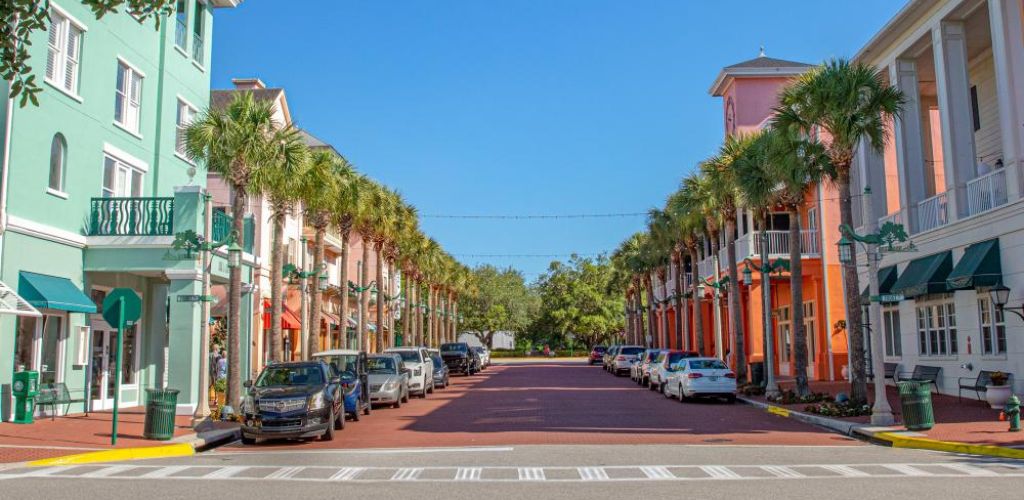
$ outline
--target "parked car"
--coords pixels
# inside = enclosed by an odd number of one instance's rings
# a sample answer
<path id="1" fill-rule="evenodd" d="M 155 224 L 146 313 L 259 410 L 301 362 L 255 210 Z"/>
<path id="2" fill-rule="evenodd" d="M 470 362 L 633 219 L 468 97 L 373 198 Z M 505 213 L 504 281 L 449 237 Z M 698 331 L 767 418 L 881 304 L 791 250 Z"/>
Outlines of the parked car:
<path id="1" fill-rule="evenodd" d="M 660 349 L 645 349 L 637 358 L 631 367 L 631 379 L 641 385 L 644 385 L 648 379 L 649 374 L 650 364 L 655 360 L 662 350 Z"/>
<path id="2" fill-rule="evenodd" d="M 619 348 L 616 355 L 612 359 L 610 365 L 610 372 L 617 376 L 629 372 L 632 365 L 639 355 L 644 351 L 644 347 L 633 345 L 624 345 Z"/>
<path id="3" fill-rule="evenodd" d="M 588 362 L 589 365 L 594 365 L 595 363 L 602 362 L 603 356 L 607 349 L 607 347 L 602 345 L 597 345 L 592 348 L 589 355 Z"/>
<path id="4" fill-rule="evenodd" d="M 604 354 L 602 358 L 602 363 L 605 371 L 610 371 L 611 362 L 614 358 L 620 345 L 614 344 L 607 349 Z"/>
<path id="5" fill-rule="evenodd" d="M 723 361 L 716 358 L 706 357 L 696 357 L 679 360 L 673 367 L 662 386 L 662 392 L 667 397 L 676 397 L 682 402 L 689 398 L 696 397 L 714 397 L 723 398 L 729 403 L 735 403 L 737 388 L 736 376 Z"/>
<path id="6" fill-rule="evenodd" d="M 395 353 L 386 353 L 367 356 L 368 379 L 370 388 L 370 399 L 373 404 L 390 404 L 395 408 L 400 408 L 402 403 L 409 401 L 409 377 L 411 370 L 404 366 L 401 356 Z"/>
<path id="7" fill-rule="evenodd" d="M 658 356 L 650 365 L 648 377 L 648 388 L 651 390 L 659 390 L 663 382 L 667 379 L 669 368 L 675 364 L 680 360 L 686 358 L 699 357 L 698 353 L 694 352 L 675 350 L 663 350 Z"/>
<path id="8" fill-rule="evenodd" d="M 489 366 L 491 362 L 490 357 L 490 351 L 486 347 L 480 346 L 475 346 L 471 348 L 480 358 L 481 362 L 481 370 L 485 369 Z"/>
<path id="9" fill-rule="evenodd" d="M 334 349 L 317 353 L 312 357 L 322 360 L 331 368 L 334 375 L 340 377 L 344 398 L 345 414 L 358 422 L 362 415 L 370 415 L 372 411 L 365 352 L 353 350 Z"/>
<path id="10" fill-rule="evenodd" d="M 433 363 L 424 347 L 397 347 L 385 349 L 384 353 L 395 353 L 401 356 L 406 367 L 411 370 L 409 384 L 409 389 L 411 393 L 416 394 L 425 399 L 428 393 L 432 393 L 434 389 L 433 368 Z"/>
<path id="11" fill-rule="evenodd" d="M 435 381 L 435 387 L 446 388 L 450 385 L 449 368 L 442 359 L 439 349 L 428 349 L 428 353 L 433 363 L 433 377 Z"/>
<path id="12" fill-rule="evenodd" d="M 243 444 L 254 444 L 261 438 L 285 438 L 298 439 L 318 436 L 325 441 L 333 440 L 336 431 L 344 428 L 345 421 L 340 378 L 332 375 L 331 370 L 322 360 L 274 364 L 265 367 L 254 381 L 245 381 L 246 392 L 241 405 L 242 422 L 241 431 Z"/>
<path id="13" fill-rule="evenodd" d="M 441 356 L 451 373 L 459 373 L 470 376 L 480 371 L 480 360 L 478 355 L 472 351 L 467 343 L 462 342 L 456 343 L 445 343 L 440 346 Z"/>

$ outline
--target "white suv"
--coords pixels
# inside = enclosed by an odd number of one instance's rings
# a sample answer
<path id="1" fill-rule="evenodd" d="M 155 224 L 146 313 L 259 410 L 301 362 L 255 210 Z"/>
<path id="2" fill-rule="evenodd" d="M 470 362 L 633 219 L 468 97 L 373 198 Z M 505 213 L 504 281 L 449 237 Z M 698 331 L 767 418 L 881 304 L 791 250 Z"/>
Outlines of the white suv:
<path id="1" fill-rule="evenodd" d="M 405 366 L 411 370 L 409 381 L 409 392 L 412 394 L 417 394 L 425 398 L 428 393 L 434 392 L 433 363 L 425 347 L 398 347 L 396 348 L 389 348 L 384 351 L 387 353 L 394 353 L 400 355 Z"/>

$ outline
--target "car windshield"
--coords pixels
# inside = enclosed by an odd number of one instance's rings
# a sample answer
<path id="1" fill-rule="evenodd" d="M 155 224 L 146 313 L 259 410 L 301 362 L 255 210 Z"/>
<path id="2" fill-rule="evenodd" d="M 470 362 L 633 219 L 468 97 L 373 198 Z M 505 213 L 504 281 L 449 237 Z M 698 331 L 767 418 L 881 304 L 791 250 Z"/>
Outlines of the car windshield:
<path id="1" fill-rule="evenodd" d="M 327 363 L 332 369 L 334 373 L 336 373 L 343 378 L 354 379 L 357 375 L 357 356 L 353 354 L 346 355 L 332 355 L 316 356 Z"/>
<path id="2" fill-rule="evenodd" d="M 675 353 L 670 353 L 668 356 L 668 363 L 673 364 L 687 357 L 686 353 L 677 352 Z"/>
<path id="3" fill-rule="evenodd" d="M 440 350 L 444 353 L 466 353 L 469 347 L 465 344 L 459 343 L 450 343 L 448 344 L 442 344 Z"/>
<path id="4" fill-rule="evenodd" d="M 394 358 L 390 357 L 371 357 L 367 359 L 367 368 L 370 373 L 392 374 L 397 373 L 397 367 Z"/>
<path id="5" fill-rule="evenodd" d="M 404 362 L 420 362 L 419 353 L 420 352 L 416 351 L 408 350 L 410 351 L 403 350 L 399 351 L 393 351 L 397 354 L 400 355 Z"/>
<path id="6" fill-rule="evenodd" d="M 627 355 L 636 355 L 641 353 L 645 349 L 637 347 L 633 348 L 632 347 L 630 348 L 625 348 L 621 350 L 620 354 Z"/>
<path id="7" fill-rule="evenodd" d="M 713 369 L 713 370 L 728 369 L 728 368 L 722 361 L 718 360 L 692 360 L 688 362 L 690 369 L 694 370 Z"/>
<path id="8" fill-rule="evenodd" d="M 319 366 L 271 366 L 264 369 L 255 383 L 256 387 L 288 386 L 301 385 L 316 385 L 324 383 L 323 372 Z"/>

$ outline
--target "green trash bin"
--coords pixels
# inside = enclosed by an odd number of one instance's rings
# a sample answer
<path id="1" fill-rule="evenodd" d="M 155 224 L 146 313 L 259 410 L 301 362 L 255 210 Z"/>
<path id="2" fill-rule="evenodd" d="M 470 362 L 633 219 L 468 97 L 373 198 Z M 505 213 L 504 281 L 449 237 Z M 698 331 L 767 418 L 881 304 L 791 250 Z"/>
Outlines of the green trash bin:
<path id="1" fill-rule="evenodd" d="M 902 409 L 902 417 L 904 425 L 908 430 L 914 431 L 929 430 L 934 426 L 934 419 L 931 395 L 931 382 L 922 380 L 906 380 L 897 383 Z"/>
<path id="2" fill-rule="evenodd" d="M 177 398 L 180 391 L 175 389 L 146 389 L 146 408 L 143 434 L 146 439 L 163 440 L 169 440 L 173 437 L 174 433 Z"/>

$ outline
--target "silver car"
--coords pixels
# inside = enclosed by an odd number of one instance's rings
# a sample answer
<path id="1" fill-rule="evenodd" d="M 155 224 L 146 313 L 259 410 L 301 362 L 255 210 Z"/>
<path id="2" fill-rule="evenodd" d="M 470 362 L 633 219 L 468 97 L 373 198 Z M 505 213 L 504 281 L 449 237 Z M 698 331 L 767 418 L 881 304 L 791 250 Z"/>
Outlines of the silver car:
<path id="1" fill-rule="evenodd" d="M 639 355 L 644 352 L 644 348 L 640 346 L 630 345 L 625 345 L 619 347 L 615 355 L 610 361 L 610 372 L 617 376 L 629 372 L 632 365 Z"/>
<path id="2" fill-rule="evenodd" d="M 401 357 L 397 354 L 387 353 L 367 356 L 368 381 L 370 388 L 370 398 L 371 404 L 389 404 L 398 409 L 403 402 L 409 402 L 409 369 L 405 367 Z"/>

